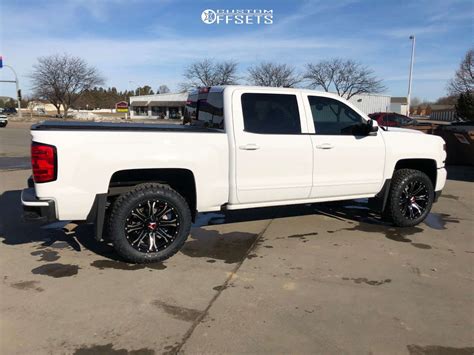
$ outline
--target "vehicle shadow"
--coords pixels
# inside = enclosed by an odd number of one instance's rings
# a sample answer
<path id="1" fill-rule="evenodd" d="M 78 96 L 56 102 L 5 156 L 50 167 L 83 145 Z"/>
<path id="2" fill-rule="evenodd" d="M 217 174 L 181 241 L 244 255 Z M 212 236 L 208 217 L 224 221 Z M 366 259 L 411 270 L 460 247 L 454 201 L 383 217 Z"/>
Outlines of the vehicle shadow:
<path id="1" fill-rule="evenodd" d="M 210 236 L 216 234 L 219 239 L 219 250 L 236 250 L 236 243 L 240 243 L 244 246 L 248 244 L 247 240 L 253 239 L 255 235 L 238 231 L 222 235 L 203 228 L 207 226 L 310 215 L 323 215 L 346 222 L 346 227 L 332 232 L 343 231 L 360 231 L 382 235 L 389 239 L 402 242 L 412 242 L 406 237 L 423 231 L 421 227 L 397 228 L 381 220 L 379 215 L 368 208 L 367 200 L 350 200 L 336 202 L 260 208 L 211 213 L 199 213 L 192 229 L 191 236 L 182 251 L 186 255 L 190 256 L 199 255 L 204 256 L 208 252 L 200 250 L 213 247 L 215 242 Z M 57 249 L 66 248 L 81 252 L 85 249 L 103 257 L 117 261 L 123 261 L 115 252 L 112 246 L 106 241 L 97 242 L 93 236 L 93 226 L 85 224 L 69 224 L 64 227 L 58 224 L 45 226 L 35 223 L 25 222 L 22 218 L 22 208 L 20 198 L 21 190 L 5 191 L 0 197 L 0 240 L 7 245 L 15 245 L 33 243 L 40 243 L 40 248 L 52 247 Z M 447 222 L 458 222 L 441 215 L 442 220 L 432 222 L 440 225 Z M 232 256 L 227 253 L 221 259 L 232 260 Z M 209 257 L 221 258 L 211 254 Z"/>
<path id="2" fill-rule="evenodd" d="M 13 191 L 7 191 L 0 195 L 0 239 L 4 244 L 11 245 L 18 245 L 32 243 L 40 243 L 40 248 L 52 247 L 57 249 L 68 248 L 80 252 L 84 249 L 113 260 L 121 260 L 114 250 L 112 246 L 105 242 L 97 242 L 93 237 L 93 229 L 91 225 L 83 224 L 78 225 L 74 224 L 57 223 L 46 226 L 33 222 L 27 222 L 22 219 L 21 190 L 15 190 Z"/>

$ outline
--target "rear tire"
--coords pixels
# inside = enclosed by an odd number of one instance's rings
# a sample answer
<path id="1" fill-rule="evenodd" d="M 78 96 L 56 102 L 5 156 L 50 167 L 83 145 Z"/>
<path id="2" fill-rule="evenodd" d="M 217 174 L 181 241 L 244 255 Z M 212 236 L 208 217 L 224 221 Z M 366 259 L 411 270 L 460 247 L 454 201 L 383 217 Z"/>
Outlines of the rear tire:
<path id="1" fill-rule="evenodd" d="M 108 221 L 108 235 L 117 253 L 128 262 L 135 263 L 150 263 L 163 261 L 172 256 L 181 248 L 189 235 L 192 219 L 188 204 L 182 196 L 168 186 L 156 183 L 146 183 L 138 185 L 130 191 L 119 196 L 113 203 Z"/>
<path id="2" fill-rule="evenodd" d="M 395 225 L 401 227 L 408 227 L 417 225 L 424 220 L 430 211 L 434 200 L 434 192 L 433 185 L 429 177 L 424 173 L 418 170 L 410 169 L 402 169 L 395 171 L 391 184 L 390 191 L 386 207 L 382 214 L 383 218 L 391 222 Z"/>

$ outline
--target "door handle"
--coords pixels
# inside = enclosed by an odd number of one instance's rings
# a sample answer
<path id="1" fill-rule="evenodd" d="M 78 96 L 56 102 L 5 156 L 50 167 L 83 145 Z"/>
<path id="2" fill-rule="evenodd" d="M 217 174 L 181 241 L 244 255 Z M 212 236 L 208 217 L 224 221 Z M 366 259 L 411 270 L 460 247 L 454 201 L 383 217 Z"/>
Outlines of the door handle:
<path id="1" fill-rule="evenodd" d="M 335 147 L 332 144 L 328 143 L 324 143 L 320 145 L 317 145 L 316 148 L 319 149 L 331 149 Z"/>
<path id="2" fill-rule="evenodd" d="M 244 150 L 258 150 L 260 147 L 258 145 L 254 144 L 248 144 L 240 146 L 239 145 L 239 149 Z"/>

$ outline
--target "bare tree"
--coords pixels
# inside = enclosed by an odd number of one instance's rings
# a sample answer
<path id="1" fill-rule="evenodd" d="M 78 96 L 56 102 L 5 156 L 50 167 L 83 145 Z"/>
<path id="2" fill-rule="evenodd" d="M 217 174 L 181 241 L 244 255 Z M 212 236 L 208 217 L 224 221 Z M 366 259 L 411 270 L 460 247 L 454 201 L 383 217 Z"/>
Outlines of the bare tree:
<path id="1" fill-rule="evenodd" d="M 448 90 L 451 95 L 459 95 L 466 92 L 474 92 L 474 50 L 472 48 L 466 53 L 464 58 L 460 64 L 459 68 L 456 72 L 454 78 L 449 82 L 448 86 Z"/>
<path id="2" fill-rule="evenodd" d="M 294 68 L 286 64 L 281 64 L 269 62 L 263 62 L 248 69 L 248 77 L 247 79 L 250 84 L 258 86 L 281 87 L 293 87 L 301 82 L 301 77 L 296 73 Z"/>
<path id="3" fill-rule="evenodd" d="M 325 92 L 334 91 L 340 96 L 348 99 L 355 95 L 365 93 L 377 93 L 385 91 L 385 87 L 380 79 L 376 78 L 372 70 L 353 60 L 346 60 L 335 58 L 336 59 L 324 60 L 314 64 L 311 63 L 306 65 L 306 71 L 303 77 L 308 80 L 311 88 L 321 87 Z"/>
<path id="4" fill-rule="evenodd" d="M 67 117 L 68 110 L 85 91 L 103 83 L 105 81 L 95 68 L 90 66 L 82 58 L 65 55 L 54 55 L 38 58 L 38 63 L 34 66 L 31 76 L 33 83 L 33 90 L 35 95 L 52 103 L 56 108 L 59 115 L 62 104 L 64 112 L 64 117 Z"/>
<path id="5" fill-rule="evenodd" d="M 236 84 L 238 80 L 237 75 L 237 63 L 233 61 L 214 62 L 212 59 L 205 59 L 201 61 L 193 63 L 186 68 L 183 75 L 186 80 L 186 82 L 181 85 L 183 88 L 200 87 L 206 87 L 220 85 L 229 85 Z"/>
<path id="6" fill-rule="evenodd" d="M 158 93 L 160 94 L 169 93 L 170 91 L 170 90 L 167 85 L 160 85 L 158 89 Z"/>

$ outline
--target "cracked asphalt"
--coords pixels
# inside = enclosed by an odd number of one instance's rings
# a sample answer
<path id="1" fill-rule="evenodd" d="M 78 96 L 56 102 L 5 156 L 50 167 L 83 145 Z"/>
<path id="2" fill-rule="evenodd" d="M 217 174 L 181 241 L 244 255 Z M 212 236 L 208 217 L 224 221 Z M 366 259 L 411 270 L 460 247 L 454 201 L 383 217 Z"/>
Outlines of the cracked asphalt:
<path id="1" fill-rule="evenodd" d="M 473 200 L 474 168 L 451 168 L 446 188 L 426 222 L 412 228 L 400 229 L 383 224 L 367 209 L 366 201 L 258 209 L 220 213 L 200 214 L 182 251 L 164 263 L 148 265 L 132 265 L 121 262 L 109 244 L 92 240 L 90 226 L 71 224 L 47 228 L 21 221 L 20 190 L 25 186 L 29 171 L 22 168 L 1 169 L 3 157 L 24 157 L 28 143 L 24 128 L 12 125 L 0 131 L 1 156 L 0 165 L 0 354 L 196 354 L 249 353 L 345 354 L 474 354 Z M 16 148 L 6 147 L 7 142 L 24 140 Z"/>

